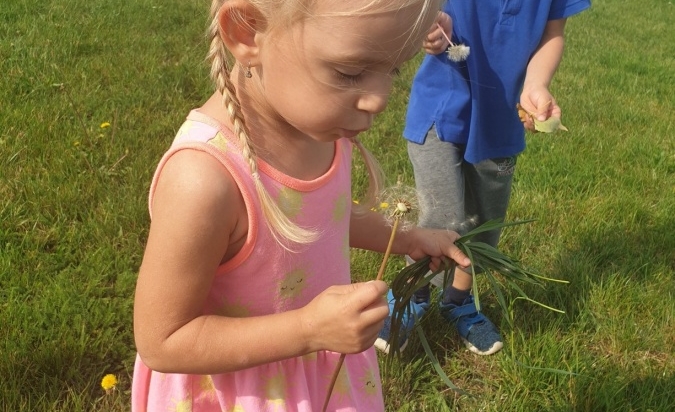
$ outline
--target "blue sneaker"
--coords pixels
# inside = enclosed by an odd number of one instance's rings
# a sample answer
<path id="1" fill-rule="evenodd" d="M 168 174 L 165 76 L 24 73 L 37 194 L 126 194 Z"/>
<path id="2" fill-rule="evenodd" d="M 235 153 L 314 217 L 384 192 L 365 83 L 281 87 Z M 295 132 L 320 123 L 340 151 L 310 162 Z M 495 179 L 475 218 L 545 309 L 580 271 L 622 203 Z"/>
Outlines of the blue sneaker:
<path id="1" fill-rule="evenodd" d="M 473 352 L 480 355 L 489 355 L 498 352 L 503 346 L 502 339 L 495 325 L 486 317 L 476 309 L 473 296 L 469 296 L 460 307 L 451 303 L 447 304 L 440 303 L 440 313 L 445 319 L 456 326 L 459 334 L 467 348 Z"/>
<path id="2" fill-rule="evenodd" d="M 418 303 L 410 301 L 410 311 L 405 313 L 399 333 L 399 351 L 403 351 L 407 345 L 410 332 L 413 330 L 416 320 L 420 320 L 429 308 L 429 301 Z M 391 330 L 391 315 L 385 319 L 385 323 L 376 340 L 374 346 L 381 351 L 387 354 L 389 353 L 390 345 L 389 345 Z M 389 305 L 390 314 L 393 314 L 395 299 L 391 290 L 388 291 L 387 298 Z"/>

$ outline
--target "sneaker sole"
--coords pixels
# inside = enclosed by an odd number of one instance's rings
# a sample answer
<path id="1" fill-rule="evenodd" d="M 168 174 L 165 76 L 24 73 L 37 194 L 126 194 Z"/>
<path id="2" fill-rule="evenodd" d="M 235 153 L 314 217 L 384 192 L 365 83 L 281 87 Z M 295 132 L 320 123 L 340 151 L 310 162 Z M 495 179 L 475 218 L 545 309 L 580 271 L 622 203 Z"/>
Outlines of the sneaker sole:
<path id="1" fill-rule="evenodd" d="M 388 342 L 381 338 L 377 338 L 374 344 L 375 348 L 386 354 L 389 354 L 389 349 L 390 347 Z M 403 351 L 406 347 L 408 343 L 408 340 L 406 340 L 403 345 L 399 348 L 399 352 L 403 352 Z"/>
<path id="2" fill-rule="evenodd" d="M 485 356 L 486 355 L 490 355 L 495 353 L 499 351 L 503 348 L 503 342 L 498 342 L 494 343 L 488 350 L 482 351 L 473 345 L 467 340 L 463 338 L 461 338 L 467 348 L 472 352 L 476 354 Z"/>

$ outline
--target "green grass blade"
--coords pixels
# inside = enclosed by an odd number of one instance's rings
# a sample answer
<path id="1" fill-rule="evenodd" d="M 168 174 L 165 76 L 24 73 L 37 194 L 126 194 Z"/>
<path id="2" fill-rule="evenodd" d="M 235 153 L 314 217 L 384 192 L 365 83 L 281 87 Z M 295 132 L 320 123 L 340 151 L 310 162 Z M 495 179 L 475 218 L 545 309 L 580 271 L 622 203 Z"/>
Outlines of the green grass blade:
<path id="1" fill-rule="evenodd" d="M 430 361 L 434 369 L 438 374 L 442 381 L 452 390 L 462 395 L 470 395 L 452 383 L 450 379 L 442 368 L 438 360 L 431 350 L 431 349 L 425 335 L 421 329 L 416 327 L 418 336 L 426 354 Z"/>
<path id="2" fill-rule="evenodd" d="M 522 221 L 504 222 L 500 219 L 496 219 L 485 222 L 476 228 L 468 232 L 456 241 L 458 243 L 463 243 L 469 240 L 479 234 L 506 227 L 519 225 L 529 223 L 535 221 L 535 219 L 524 220 Z"/>
<path id="3" fill-rule="evenodd" d="M 552 368 L 546 368 L 538 367 L 527 365 L 523 363 L 516 360 L 513 360 L 514 363 L 524 368 L 534 370 L 542 371 L 544 372 L 557 374 L 569 376 L 579 376 L 579 373 Z"/>

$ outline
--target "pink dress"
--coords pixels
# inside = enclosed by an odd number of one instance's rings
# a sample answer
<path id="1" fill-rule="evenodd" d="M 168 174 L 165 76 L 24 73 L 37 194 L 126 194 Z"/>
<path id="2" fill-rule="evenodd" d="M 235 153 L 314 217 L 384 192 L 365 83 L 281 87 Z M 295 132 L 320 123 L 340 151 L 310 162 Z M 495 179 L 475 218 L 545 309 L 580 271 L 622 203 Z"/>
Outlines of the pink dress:
<path id="1" fill-rule="evenodd" d="M 249 222 L 248 236 L 242 250 L 229 261 L 220 266 L 203 309 L 204 313 L 235 317 L 256 316 L 287 311 L 304 306 L 330 285 L 350 284 L 349 253 L 349 229 L 351 201 L 351 143 L 343 139 L 336 142 L 335 156 L 329 170 L 313 181 L 302 181 L 283 174 L 260 160 L 260 178 L 288 216 L 301 225 L 318 229 L 321 239 L 296 253 L 289 253 L 277 245 L 264 221 L 248 167 L 242 159 L 237 141 L 230 131 L 213 119 L 197 111 L 192 111 L 180 129 L 170 150 L 164 155 L 157 169 L 150 192 L 150 210 L 157 180 L 166 161 L 179 150 L 199 150 L 210 154 L 220 161 L 234 178 L 241 191 L 246 204 Z M 149 370 L 137 355 L 132 382 L 132 411 L 176 411 L 279 412 L 304 411 L 320 411 L 328 389 L 330 379 L 340 355 L 333 352 L 321 351 L 296 358 L 288 359 L 235 372 L 211 375 L 165 374 Z M 384 410 L 377 359 L 375 349 L 371 348 L 359 354 L 347 355 L 331 397 L 329 411 L 349 411 L 376 412 Z"/>

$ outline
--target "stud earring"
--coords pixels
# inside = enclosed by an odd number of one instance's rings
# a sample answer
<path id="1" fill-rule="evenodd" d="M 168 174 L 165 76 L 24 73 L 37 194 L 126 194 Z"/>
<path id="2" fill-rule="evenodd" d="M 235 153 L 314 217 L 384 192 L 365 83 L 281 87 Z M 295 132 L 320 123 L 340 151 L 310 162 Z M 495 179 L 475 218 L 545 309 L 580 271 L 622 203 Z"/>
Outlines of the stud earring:
<path id="1" fill-rule="evenodd" d="M 246 68 L 245 69 L 245 77 L 248 78 L 252 78 L 251 66 L 250 61 L 249 61 Z"/>

